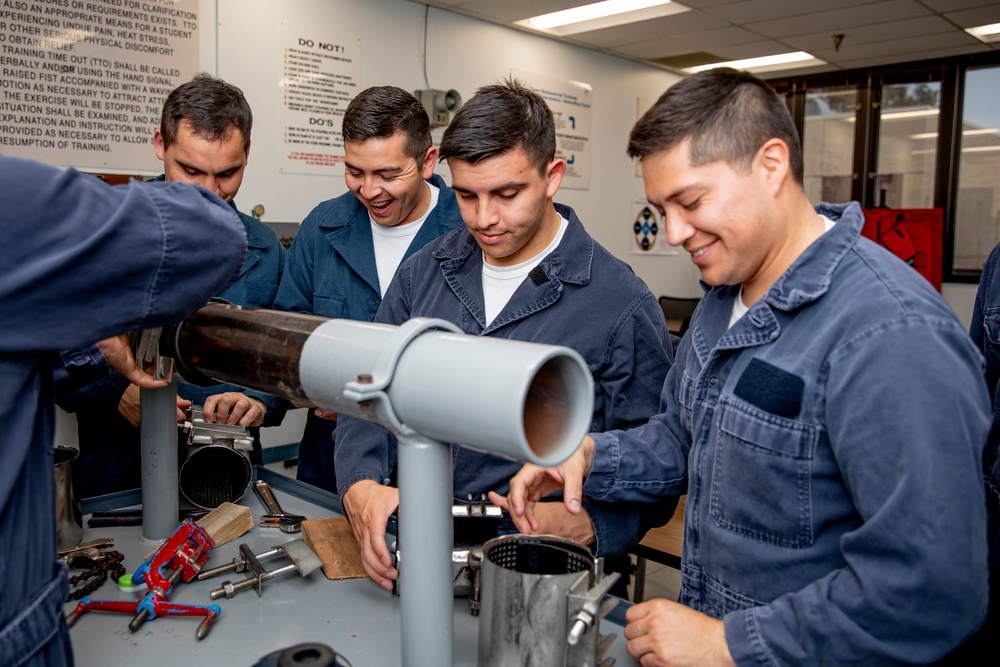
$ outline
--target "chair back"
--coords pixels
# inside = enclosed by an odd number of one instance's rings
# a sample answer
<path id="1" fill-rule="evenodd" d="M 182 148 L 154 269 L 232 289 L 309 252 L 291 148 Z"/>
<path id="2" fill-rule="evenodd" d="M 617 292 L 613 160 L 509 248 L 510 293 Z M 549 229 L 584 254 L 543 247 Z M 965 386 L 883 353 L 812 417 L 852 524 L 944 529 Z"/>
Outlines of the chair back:
<path id="1" fill-rule="evenodd" d="M 668 331 L 676 335 L 681 336 L 687 331 L 690 323 L 691 316 L 700 300 L 700 298 L 682 298 L 666 296 L 660 296 L 658 300 L 667 323 Z"/>

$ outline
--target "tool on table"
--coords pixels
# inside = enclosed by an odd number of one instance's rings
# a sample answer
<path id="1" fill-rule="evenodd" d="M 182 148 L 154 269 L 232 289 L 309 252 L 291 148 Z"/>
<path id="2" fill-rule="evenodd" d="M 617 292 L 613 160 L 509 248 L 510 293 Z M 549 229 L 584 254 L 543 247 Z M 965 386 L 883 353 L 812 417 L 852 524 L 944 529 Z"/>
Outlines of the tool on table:
<path id="1" fill-rule="evenodd" d="M 120 552 L 111 549 L 113 542 L 107 539 L 91 541 L 85 544 L 58 551 L 59 560 L 72 569 L 83 569 L 83 572 L 69 577 L 70 586 L 82 585 L 68 593 L 67 601 L 77 600 L 91 593 L 104 584 L 109 576 L 116 583 L 125 572 L 123 564 L 124 555 Z"/>
<path id="2" fill-rule="evenodd" d="M 478 502 L 474 500 L 472 494 L 468 494 L 465 502 L 452 504 L 453 527 L 452 572 L 452 588 L 454 597 L 469 597 L 472 616 L 478 615 L 478 599 L 472 593 L 478 587 L 477 578 L 478 570 L 470 561 L 487 541 L 498 536 L 502 517 L 502 508 L 488 502 L 486 494 L 482 494 Z M 394 565 L 398 570 L 402 557 L 402 548 L 398 540 L 392 552 L 394 559 Z M 406 585 L 402 577 L 393 582 L 393 592 L 399 595 L 399 587 Z"/>
<path id="3" fill-rule="evenodd" d="M 87 522 L 88 527 L 94 528 L 101 527 L 126 526 L 135 526 L 142 525 L 142 508 L 132 509 L 101 511 L 93 512 Z M 201 509 L 193 509 L 189 510 L 180 510 L 178 522 L 188 518 L 197 519 L 207 514 L 209 510 Z"/>
<path id="4" fill-rule="evenodd" d="M 267 514 L 262 515 L 259 523 L 260 527 L 276 527 L 287 533 L 301 532 L 301 522 L 307 518 L 302 515 L 287 513 L 282 510 L 267 481 L 255 481 L 253 487 L 255 492 L 268 511 Z"/>
<path id="5" fill-rule="evenodd" d="M 135 614 L 128 627 L 131 632 L 137 631 L 145 622 L 163 614 L 187 616 L 205 616 L 195 634 L 199 640 L 207 636 L 213 622 L 222 612 L 218 605 L 203 606 L 168 602 L 168 597 L 179 580 L 190 582 L 200 571 L 214 546 L 214 542 L 208 533 L 189 518 L 141 565 L 132 576 L 133 583 L 145 582 L 149 591 L 140 601 L 98 601 L 84 597 L 75 609 L 67 617 L 67 625 L 72 628 L 81 615 L 90 610 Z"/>
<path id="6" fill-rule="evenodd" d="M 351 667 L 351 663 L 344 657 L 325 644 L 313 642 L 308 642 L 273 651 L 256 662 L 252 667 Z"/>
<path id="7" fill-rule="evenodd" d="M 102 549 L 110 548 L 113 544 L 113 539 L 109 538 L 99 538 L 70 547 L 58 550 L 58 560 L 68 565 L 73 558 L 78 555 L 85 555 L 91 557 L 97 556 Z"/>
<path id="8" fill-rule="evenodd" d="M 248 544 L 242 543 L 239 548 L 241 555 L 228 564 L 204 571 L 197 577 L 200 581 L 229 571 L 242 572 L 250 572 L 245 579 L 234 584 L 228 580 L 222 586 L 210 593 L 212 600 L 225 596 L 228 600 L 243 590 L 254 588 L 260 597 L 263 583 L 280 576 L 296 571 L 303 577 L 322 566 L 321 560 L 303 540 L 294 540 L 259 554 L 254 555 Z M 284 555 L 292 561 L 292 563 L 268 572 L 260 561 Z"/>
<path id="9" fill-rule="evenodd" d="M 585 546 L 566 539 L 550 535 L 517 535 L 500 536 L 488 541 L 479 552 L 478 560 L 481 603 L 479 630 L 478 665 L 485 667 L 528 663 L 550 665 L 593 665 L 609 667 L 615 663 L 614 657 L 604 657 L 617 636 L 599 634 L 600 623 L 619 601 L 607 593 L 620 576 L 616 572 L 605 576 L 603 558 L 595 558 Z"/>
<path id="10" fill-rule="evenodd" d="M 205 421 L 202 406 L 193 405 L 188 409 L 189 421 L 185 424 L 188 437 L 179 460 L 178 483 L 181 496 L 197 507 L 213 509 L 223 502 L 236 502 L 243 497 L 252 479 L 252 468 L 249 457 L 253 446 L 253 437 L 247 427 Z"/>

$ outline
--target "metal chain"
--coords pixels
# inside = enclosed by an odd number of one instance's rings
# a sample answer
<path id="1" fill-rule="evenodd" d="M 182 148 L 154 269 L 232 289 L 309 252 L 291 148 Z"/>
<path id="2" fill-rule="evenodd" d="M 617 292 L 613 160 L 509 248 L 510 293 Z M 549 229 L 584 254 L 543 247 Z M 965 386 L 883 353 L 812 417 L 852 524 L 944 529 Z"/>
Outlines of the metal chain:
<path id="1" fill-rule="evenodd" d="M 80 574 L 69 578 L 69 583 L 73 586 L 89 579 L 90 581 L 76 590 L 71 591 L 66 601 L 78 600 L 98 589 L 107 579 L 110 574 L 112 581 L 117 581 L 126 572 L 122 562 L 125 556 L 119 551 L 108 551 L 103 553 L 97 558 L 93 559 L 94 566 Z"/>

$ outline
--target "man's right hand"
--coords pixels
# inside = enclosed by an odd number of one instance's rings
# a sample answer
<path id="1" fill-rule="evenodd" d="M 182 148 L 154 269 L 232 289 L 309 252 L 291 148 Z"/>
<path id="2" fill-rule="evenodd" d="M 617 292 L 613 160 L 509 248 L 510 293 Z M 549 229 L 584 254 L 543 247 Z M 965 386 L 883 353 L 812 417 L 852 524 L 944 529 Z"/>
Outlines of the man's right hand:
<path id="1" fill-rule="evenodd" d="M 140 395 L 140 388 L 134 384 L 130 384 L 123 394 L 118 405 L 118 412 L 135 427 L 139 428 L 141 420 Z M 191 401 L 182 398 L 178 396 L 176 417 L 178 423 L 184 423 L 186 416 L 183 410 L 191 406 Z"/>
<path id="2" fill-rule="evenodd" d="M 169 383 L 164 380 L 157 380 L 140 369 L 136 364 L 129 342 L 129 334 L 120 335 L 98 341 L 96 345 L 101 352 L 111 369 L 117 371 L 133 384 L 152 389 L 164 387 Z"/>
<path id="3" fill-rule="evenodd" d="M 511 480 L 507 501 L 514 524 L 522 532 L 528 534 L 537 532 L 539 523 L 534 514 L 535 503 L 556 491 L 563 490 L 565 506 L 571 514 L 580 514 L 582 507 L 582 485 L 592 467 L 594 452 L 594 441 L 588 434 L 579 447 L 568 459 L 558 466 L 551 468 L 546 468 L 527 463 Z"/>
<path id="4" fill-rule="evenodd" d="M 397 488 L 385 486 L 370 480 L 362 480 L 351 486 L 342 496 L 342 503 L 350 521 L 352 528 L 361 548 L 363 565 L 368 575 L 377 583 L 388 591 L 392 591 L 394 581 L 398 575 L 397 570 L 392 567 L 392 559 L 385 541 L 385 537 L 388 520 L 399 504 L 399 492 Z"/>

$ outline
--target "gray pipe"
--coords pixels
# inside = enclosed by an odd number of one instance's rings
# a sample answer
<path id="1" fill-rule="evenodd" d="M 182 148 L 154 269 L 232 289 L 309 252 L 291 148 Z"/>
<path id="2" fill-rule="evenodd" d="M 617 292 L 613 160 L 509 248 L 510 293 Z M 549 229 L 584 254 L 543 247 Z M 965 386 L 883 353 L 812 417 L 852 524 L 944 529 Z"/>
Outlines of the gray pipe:
<path id="1" fill-rule="evenodd" d="M 161 541 L 167 539 L 177 528 L 179 511 L 176 400 L 176 382 L 171 382 L 168 386 L 157 389 L 140 388 L 141 422 L 141 452 L 143 537 L 150 541 Z"/>
<path id="2" fill-rule="evenodd" d="M 402 436 L 398 437 L 398 478 L 400 497 L 398 541 L 403 556 L 399 566 L 403 666 L 452 666 L 453 604 L 451 553 L 454 541 L 451 508 L 453 503 L 452 452 L 450 446 L 418 436 Z"/>
<path id="3" fill-rule="evenodd" d="M 465 335 L 452 324 L 441 320 L 414 319 L 396 326 L 211 304 L 163 336 L 165 356 L 174 358 L 179 373 L 191 383 L 199 376 L 256 389 L 302 403 L 380 423 L 395 433 L 399 442 L 400 542 L 404 554 L 401 599 L 402 654 L 404 667 L 451 667 L 453 604 L 451 570 L 453 480 L 450 442 L 549 467 L 563 461 L 574 451 L 592 423 L 593 381 L 585 361 L 571 348 Z"/>

